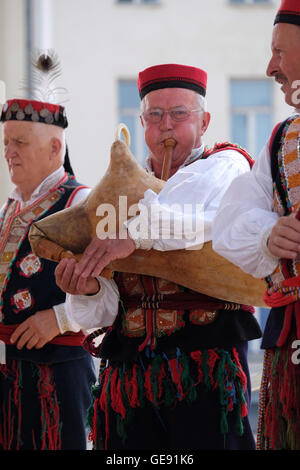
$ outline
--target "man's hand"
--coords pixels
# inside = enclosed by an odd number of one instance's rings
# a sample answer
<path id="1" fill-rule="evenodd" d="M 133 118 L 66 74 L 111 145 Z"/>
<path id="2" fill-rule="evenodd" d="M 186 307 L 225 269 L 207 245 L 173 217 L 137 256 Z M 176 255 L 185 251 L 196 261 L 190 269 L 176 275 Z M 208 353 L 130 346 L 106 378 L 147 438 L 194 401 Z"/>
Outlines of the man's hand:
<path id="1" fill-rule="evenodd" d="M 71 259 L 63 258 L 55 269 L 55 276 L 58 287 L 65 292 L 74 295 L 81 295 L 96 294 L 99 290 L 99 285 L 97 280 L 93 277 L 83 277 L 75 272 L 76 265 L 78 264 L 75 259 Z"/>
<path id="2" fill-rule="evenodd" d="M 54 309 L 49 309 L 37 312 L 18 326 L 11 336 L 10 340 L 12 344 L 15 344 L 18 349 L 22 349 L 25 345 L 28 350 L 33 348 L 40 349 L 47 343 L 60 333 L 55 314 Z"/>
<path id="3" fill-rule="evenodd" d="M 107 265 L 111 262 L 118 259 L 126 258 L 135 251 L 135 246 L 134 242 L 131 238 L 123 239 L 108 239 L 103 240 L 96 238 L 94 238 L 85 250 L 81 259 L 75 268 L 75 273 L 79 276 L 86 278 L 90 276 L 94 277 L 98 276 Z"/>
<path id="4" fill-rule="evenodd" d="M 280 217 L 271 232 L 267 245 L 269 250 L 275 257 L 289 259 L 294 259 L 300 252 L 300 221 L 294 218 L 290 217 Z"/>

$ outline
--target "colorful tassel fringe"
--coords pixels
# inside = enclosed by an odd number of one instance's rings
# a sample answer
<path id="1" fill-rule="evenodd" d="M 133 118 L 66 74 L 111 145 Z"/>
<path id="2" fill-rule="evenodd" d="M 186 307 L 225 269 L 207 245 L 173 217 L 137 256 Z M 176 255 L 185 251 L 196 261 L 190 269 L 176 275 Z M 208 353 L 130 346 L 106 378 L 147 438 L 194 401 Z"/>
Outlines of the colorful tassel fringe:
<path id="1" fill-rule="evenodd" d="M 300 408 L 299 404 L 300 390 L 300 364 L 293 364 L 292 355 L 295 351 L 291 346 L 293 341 L 288 341 L 284 347 L 280 348 L 274 348 L 266 351 L 263 372 L 259 403 L 259 412 L 258 427 L 257 450 L 300 450 Z"/>
<path id="2" fill-rule="evenodd" d="M 41 433 L 33 428 L 31 433 L 32 439 L 32 449 L 47 450 L 57 450 L 61 448 L 60 429 L 61 430 L 59 408 L 55 388 L 53 374 L 49 365 L 36 365 L 32 364 L 32 377 L 33 389 L 35 386 L 36 400 L 40 402 L 41 414 L 40 420 L 41 426 Z M 0 379 L 7 383 L 8 394 L 5 398 L 3 395 L 0 410 L 0 447 L 4 450 L 17 450 L 22 449 L 22 431 L 22 407 L 26 406 L 26 402 L 22 403 L 23 391 L 23 380 L 22 361 L 12 360 L 9 365 L 0 365 Z"/>
<path id="3" fill-rule="evenodd" d="M 237 350 L 233 350 L 232 354 L 224 350 L 216 349 L 191 352 L 190 358 L 177 349 L 175 357 L 169 358 L 164 354 L 155 354 L 152 350 L 151 357 L 147 365 L 134 363 L 130 365 L 123 364 L 118 367 L 108 366 L 100 372 L 99 385 L 95 386 L 93 392 L 94 398 L 93 409 L 89 409 L 89 424 L 91 428 L 89 439 L 93 441 L 95 449 L 107 449 L 109 433 L 109 415 L 114 412 L 117 416 L 117 432 L 124 442 L 126 438 L 126 429 L 129 424 L 134 408 L 143 407 L 146 402 L 150 402 L 158 409 L 162 406 L 174 406 L 182 400 L 193 402 L 197 397 L 197 385 L 203 383 L 209 391 L 218 390 L 220 403 L 220 432 L 226 435 L 228 431 L 228 415 L 235 407 L 237 414 L 236 431 L 238 435 L 243 435 L 243 419 L 247 414 L 247 407 L 245 395 L 247 380 L 239 361 Z M 104 412 L 105 418 L 103 422 L 99 417 L 100 412 Z M 196 370 L 196 378 L 192 378 L 191 369 Z"/>

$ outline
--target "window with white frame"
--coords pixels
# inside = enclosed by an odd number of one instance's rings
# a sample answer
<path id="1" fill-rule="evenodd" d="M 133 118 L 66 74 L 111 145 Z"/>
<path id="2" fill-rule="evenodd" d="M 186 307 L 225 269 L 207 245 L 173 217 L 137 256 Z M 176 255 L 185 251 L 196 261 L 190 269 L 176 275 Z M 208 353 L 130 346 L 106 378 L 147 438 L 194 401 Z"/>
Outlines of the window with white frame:
<path id="1" fill-rule="evenodd" d="M 272 110 L 273 108 L 273 84 L 268 79 L 256 80 L 240 80 L 232 79 L 230 85 L 231 119 L 231 138 L 232 142 L 236 143 L 247 149 L 253 158 L 257 158 L 260 152 L 267 141 L 273 128 Z"/>
<path id="2" fill-rule="evenodd" d="M 120 80 L 118 84 L 118 97 L 119 121 L 126 125 L 130 131 L 131 141 L 130 150 L 142 166 L 144 166 L 148 151 L 147 147 L 144 140 L 144 133 L 142 125 L 140 121 L 140 98 L 138 92 L 136 81 Z"/>
<path id="3" fill-rule="evenodd" d="M 121 3 L 136 4 L 157 4 L 161 1 L 159 0 L 117 0 L 117 3 Z"/>
<path id="4" fill-rule="evenodd" d="M 230 0 L 228 1 L 232 4 L 246 4 L 244 5 L 251 4 L 270 4 L 274 1 L 272 0 Z"/>

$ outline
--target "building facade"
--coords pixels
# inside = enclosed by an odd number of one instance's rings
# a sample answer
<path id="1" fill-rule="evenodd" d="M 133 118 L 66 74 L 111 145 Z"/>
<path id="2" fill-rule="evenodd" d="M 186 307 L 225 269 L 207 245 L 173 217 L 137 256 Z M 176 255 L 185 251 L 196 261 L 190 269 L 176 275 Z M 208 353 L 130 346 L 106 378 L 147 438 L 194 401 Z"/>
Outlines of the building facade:
<path id="1" fill-rule="evenodd" d="M 125 122 L 130 130 L 132 139 L 131 150 L 142 165 L 147 153 L 139 117 L 140 102 L 137 91 L 136 82 L 138 72 L 151 65 L 162 63 L 181 63 L 197 66 L 206 70 L 208 74 L 208 88 L 207 92 L 208 108 L 212 115 L 211 123 L 206 135 L 206 144 L 212 145 L 217 141 L 231 140 L 245 147 L 256 158 L 274 125 L 292 112 L 285 104 L 278 86 L 264 75 L 270 56 L 270 45 L 274 18 L 281 0 L 54 0 L 0 0 L 0 100 L 3 100 L 5 84 L 6 97 L 21 96 L 27 97 L 24 85 L 30 86 L 30 72 L 29 63 L 32 52 L 36 50 L 54 49 L 60 57 L 62 69 L 59 85 L 67 89 L 61 100 L 67 109 L 69 124 L 67 131 L 67 141 L 72 165 L 79 180 L 92 187 L 101 179 L 109 163 L 110 149 L 118 122 Z M 0 160 L 0 205 L 4 202 L 11 187 L 7 170 L 2 156 Z"/>
<path id="2" fill-rule="evenodd" d="M 244 146 L 257 158 L 260 150 L 274 124 L 291 112 L 283 102 L 279 88 L 264 75 L 270 55 L 270 46 L 273 22 L 280 0 L 47 0 L 0 0 L 0 78 L 6 85 L 7 97 L 26 95 L 26 91 L 20 91 L 20 84 L 30 80 L 29 59 L 33 50 L 52 48 L 59 54 L 63 72 L 59 83 L 69 91 L 62 99 L 67 109 L 70 126 L 67 131 L 67 138 L 72 164 L 80 180 L 93 187 L 105 172 L 117 124 L 122 121 L 129 125 L 132 138 L 132 151 L 138 160 L 143 163 L 147 150 L 143 142 L 143 134 L 139 119 L 139 99 L 136 88 L 137 72 L 148 66 L 160 63 L 183 63 L 204 68 L 208 73 L 208 105 L 212 118 L 206 137 L 206 143 L 211 145 L 216 141 L 232 140 Z M 5 199 L 8 186 L 6 173 L 1 161 L 0 203 Z"/>

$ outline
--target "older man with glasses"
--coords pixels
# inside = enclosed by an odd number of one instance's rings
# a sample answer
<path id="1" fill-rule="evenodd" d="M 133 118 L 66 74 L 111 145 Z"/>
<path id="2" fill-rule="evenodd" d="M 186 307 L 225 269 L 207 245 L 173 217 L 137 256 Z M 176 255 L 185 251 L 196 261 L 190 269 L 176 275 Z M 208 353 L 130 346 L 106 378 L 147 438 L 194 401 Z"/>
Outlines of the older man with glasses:
<path id="1" fill-rule="evenodd" d="M 57 284 L 69 294 L 67 302 L 69 315 L 83 327 L 88 328 L 110 326 L 101 344 L 99 355 L 107 363 L 100 369 L 99 386 L 95 391 L 95 397 L 92 436 L 95 449 L 253 449 L 255 445 L 247 414 L 250 400 L 250 383 L 247 362 L 247 341 L 259 337 L 261 333 L 250 306 L 241 306 L 236 310 L 215 309 L 207 306 L 208 298 L 160 278 L 124 273 L 115 273 L 114 281 L 95 276 L 113 259 L 127 257 L 137 248 L 163 250 L 185 249 L 211 239 L 211 223 L 220 200 L 226 189 L 235 177 L 250 170 L 252 160 L 245 151 L 229 143 L 216 145 L 211 151 L 205 147 L 203 137 L 209 124 L 210 116 L 206 109 L 206 72 L 195 67 L 173 64 L 165 64 L 147 68 L 139 74 L 138 87 L 142 103 L 141 119 L 149 152 L 146 169 L 161 178 L 165 153 L 165 141 L 172 138 L 176 142 L 170 167 L 169 178 L 159 195 L 148 189 L 140 203 L 149 210 L 127 222 L 128 239 L 92 240 L 79 263 L 74 260 L 62 260 L 56 270 Z M 204 209 L 204 226 L 191 237 L 191 230 L 171 231 L 169 237 L 165 237 L 164 222 L 176 219 L 187 203 L 192 209 L 188 214 L 182 213 L 183 221 L 196 216 L 195 205 L 202 202 Z M 152 214 L 147 233 L 135 233 L 137 221 L 142 225 L 145 213 Z M 140 302 L 146 296 L 154 301 L 141 308 Z M 161 211 L 150 211 L 154 207 L 160 207 Z M 192 304 L 186 302 L 192 296 L 194 300 Z"/>

